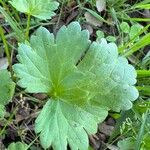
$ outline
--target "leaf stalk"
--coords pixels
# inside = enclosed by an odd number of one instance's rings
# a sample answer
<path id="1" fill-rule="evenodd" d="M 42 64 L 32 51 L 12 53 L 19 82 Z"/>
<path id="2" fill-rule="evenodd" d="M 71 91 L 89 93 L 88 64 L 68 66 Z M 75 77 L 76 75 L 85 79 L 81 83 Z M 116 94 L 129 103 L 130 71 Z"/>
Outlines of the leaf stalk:
<path id="1" fill-rule="evenodd" d="M 27 41 L 29 39 L 29 35 L 30 25 L 31 16 L 32 15 L 28 14 L 27 21 L 26 34 L 25 35 Z"/>

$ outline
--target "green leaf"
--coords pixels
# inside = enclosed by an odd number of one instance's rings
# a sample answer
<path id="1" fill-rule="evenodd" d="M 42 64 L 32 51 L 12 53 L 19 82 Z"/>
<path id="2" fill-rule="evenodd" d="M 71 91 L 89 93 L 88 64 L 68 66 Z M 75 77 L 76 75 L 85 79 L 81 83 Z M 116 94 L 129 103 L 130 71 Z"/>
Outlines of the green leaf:
<path id="1" fill-rule="evenodd" d="M 146 26 L 141 30 L 139 31 L 141 32 L 139 32 L 127 43 L 123 46 L 119 47 L 119 52 L 122 52 L 129 47 L 131 47 L 132 44 L 133 46 L 136 44 L 133 44 L 135 42 L 136 38 L 143 34 L 143 33 L 147 32 L 148 28 L 149 30 L 150 24 L 149 24 Z M 138 48 L 138 46 L 136 50 L 137 52 Z M 146 41 L 147 41 L 146 37 L 145 40 Z M 131 55 L 133 53 L 132 51 Z M 137 41 L 137 43 L 138 43 L 138 42 Z M 141 41 L 141 43 L 142 43 L 142 42 Z M 147 42 L 147 44 L 148 44 L 148 43 Z"/>
<path id="2" fill-rule="evenodd" d="M 23 31 L 23 29 L 22 29 L 14 18 L 10 18 L 12 17 L 0 6 L 0 11 L 7 21 L 15 33 L 15 36 L 19 42 L 23 42 L 25 39 Z"/>
<path id="3" fill-rule="evenodd" d="M 53 97 L 62 97 L 63 101 L 70 102 L 74 102 L 78 104 L 84 103 L 87 99 L 89 92 L 87 89 L 89 89 L 89 86 L 87 86 L 87 80 L 93 76 L 88 73 L 86 74 L 82 72 L 75 66 L 78 61 L 84 52 L 89 46 L 90 42 L 88 38 L 88 31 L 81 31 L 81 28 L 78 23 L 72 23 L 67 29 L 64 25 L 58 33 L 56 39 L 56 45 L 55 43 L 53 34 L 50 34 L 46 29 L 41 27 L 37 32 L 36 36 L 31 36 L 31 47 L 22 43 L 19 48 L 19 54 L 18 58 L 21 63 L 14 66 L 14 69 L 17 75 L 21 79 L 18 83 L 19 86 L 26 88 L 26 91 L 32 93 L 46 93 Z M 86 75 L 89 74 L 89 76 Z"/>
<path id="4" fill-rule="evenodd" d="M 12 6 L 16 8 L 19 11 L 23 13 L 26 13 L 38 18 L 41 19 L 45 20 L 46 19 L 51 19 L 51 17 L 55 15 L 54 11 L 58 8 L 59 4 L 59 3 L 53 0 L 11 0 L 10 2 Z"/>
<path id="5" fill-rule="evenodd" d="M 110 42 L 115 42 L 116 40 L 117 39 L 113 36 L 108 36 L 107 35 L 106 40 Z"/>
<path id="6" fill-rule="evenodd" d="M 19 63 L 14 65 L 13 67 L 16 74 L 19 79 L 18 84 L 28 92 L 31 93 L 46 93 L 50 99 L 43 108 L 38 118 L 37 117 L 35 128 L 37 133 L 39 133 L 41 142 L 44 148 L 52 147 L 57 150 L 67 148 L 67 142 L 72 149 L 88 149 L 88 137 L 86 133 L 93 134 L 97 131 L 97 124 L 103 121 L 107 115 L 109 109 L 117 111 L 129 109 L 132 107 L 132 103 L 138 96 L 138 92 L 134 86 L 136 82 L 136 70 L 130 65 L 129 65 L 126 59 L 118 56 L 117 46 L 113 43 L 107 44 L 106 40 L 102 38 L 101 43 L 93 42 L 92 44 L 89 40 L 89 34 L 87 30 L 82 30 L 78 22 L 73 22 L 67 26 L 63 26 L 57 33 L 56 37 L 44 28 L 42 27 L 37 30 L 36 34 L 31 37 L 30 44 L 19 44 L 18 57 Z"/>
<path id="7" fill-rule="evenodd" d="M 16 142 L 15 144 L 14 142 L 9 145 L 7 150 L 27 150 L 28 146 L 28 145 L 20 142 Z"/>
<path id="8" fill-rule="evenodd" d="M 10 73 L 6 70 L 0 70 L 0 105 L 4 105 L 8 104 L 12 97 L 14 93 L 15 85 L 15 83 L 11 80 L 10 75 Z"/>
<path id="9" fill-rule="evenodd" d="M 133 37 L 136 36 L 138 32 L 140 32 L 143 28 L 143 26 L 139 24 L 134 24 L 133 26 L 132 24 L 129 34 L 130 39 L 131 39 L 135 38 Z M 138 36 L 135 40 L 137 40 L 135 41 L 139 40 L 139 38 Z"/>
<path id="10" fill-rule="evenodd" d="M 83 70 L 89 71 L 96 75 L 96 76 L 93 82 L 95 85 L 93 89 L 91 90 L 90 94 L 96 92 L 95 96 L 93 96 L 91 102 L 94 102 L 101 106 L 106 106 L 115 111 L 120 111 L 120 109 L 125 110 L 130 109 L 132 106 L 132 102 L 130 101 L 134 101 L 138 96 L 138 92 L 134 85 L 136 82 L 136 72 L 133 66 L 129 65 L 127 61 L 124 57 L 118 57 L 118 53 L 117 46 L 113 43 L 111 43 L 107 44 L 106 40 L 102 38 L 101 43 L 99 43 L 93 42 L 90 47 L 83 60 L 79 65 L 80 69 Z"/>
<path id="11" fill-rule="evenodd" d="M 104 32 L 99 30 L 96 32 L 97 37 L 97 41 L 100 41 L 103 37 L 104 39 Z"/>
<path id="12" fill-rule="evenodd" d="M 77 107 L 77 106 L 65 103 L 60 100 L 56 99 L 50 99 L 45 105 L 42 110 L 40 114 L 36 120 L 35 129 L 36 133 L 40 133 L 40 138 L 42 145 L 45 149 L 49 147 L 50 147 L 51 144 L 53 148 L 57 150 L 62 149 L 66 150 L 67 144 L 67 140 L 71 149 L 88 149 L 88 137 L 87 133 L 92 134 L 96 132 L 97 130 L 97 124 L 98 122 L 102 122 L 107 115 L 107 109 L 102 107 L 93 106 L 87 105 L 83 107 Z"/>
<path id="13" fill-rule="evenodd" d="M 125 33 L 129 33 L 130 27 L 127 22 L 122 22 L 120 25 L 121 30 Z"/>

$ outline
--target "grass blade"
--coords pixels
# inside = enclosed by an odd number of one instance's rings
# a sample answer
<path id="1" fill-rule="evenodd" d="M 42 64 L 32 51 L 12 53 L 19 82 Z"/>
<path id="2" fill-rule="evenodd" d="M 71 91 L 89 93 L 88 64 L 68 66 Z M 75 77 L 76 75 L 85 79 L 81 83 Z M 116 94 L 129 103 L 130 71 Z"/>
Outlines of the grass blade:
<path id="1" fill-rule="evenodd" d="M 132 38 L 128 43 L 123 46 L 119 47 L 119 52 L 122 53 L 123 51 L 123 50 L 127 49 L 127 47 L 131 45 L 138 36 L 140 36 L 140 35 L 148 30 L 150 26 L 150 24 L 145 27 Z"/>
<path id="2" fill-rule="evenodd" d="M 113 23 L 110 23 L 110 22 L 106 20 L 102 17 L 92 10 L 87 8 L 82 8 L 87 11 L 97 19 L 102 22 L 107 23 L 105 24 L 111 25 Z"/>
<path id="3" fill-rule="evenodd" d="M 22 30 L 16 22 L 17 21 L 13 21 L 15 20 L 11 18 L 4 9 L 0 6 L 0 11 L 8 22 L 9 24 L 16 34 L 15 34 L 18 41 L 21 42 L 25 40 L 24 34 Z"/>
<path id="4" fill-rule="evenodd" d="M 141 127 L 138 134 L 135 146 L 135 149 L 133 150 L 140 150 L 141 143 L 143 138 L 144 133 L 144 129 L 146 122 L 148 114 L 148 109 L 147 112 L 143 115 L 142 119 L 143 117 Z"/>
<path id="5" fill-rule="evenodd" d="M 136 86 L 136 87 L 142 95 L 150 96 L 150 86 Z"/>
<path id="6" fill-rule="evenodd" d="M 3 43 L 5 51 L 9 65 L 9 68 L 12 76 L 12 67 L 11 58 L 8 46 L 4 33 L 3 29 L 4 28 L 0 27 L 0 33 Z"/>
<path id="7" fill-rule="evenodd" d="M 149 77 L 150 75 L 150 70 L 137 70 L 137 73 L 138 77 Z"/>
<path id="8" fill-rule="evenodd" d="M 140 48 L 144 48 L 142 47 L 146 46 L 150 44 L 150 33 L 149 33 L 144 36 L 136 43 L 130 48 L 130 50 L 125 53 L 124 56 L 129 56 L 140 49 Z"/>

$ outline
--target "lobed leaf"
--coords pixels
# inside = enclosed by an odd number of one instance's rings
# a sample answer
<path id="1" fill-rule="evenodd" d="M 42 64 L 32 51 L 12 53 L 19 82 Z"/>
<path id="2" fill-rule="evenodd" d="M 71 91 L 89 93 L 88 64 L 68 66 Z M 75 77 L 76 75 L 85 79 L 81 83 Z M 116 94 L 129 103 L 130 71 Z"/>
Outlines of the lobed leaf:
<path id="1" fill-rule="evenodd" d="M 133 66 L 129 65 L 126 59 L 123 57 L 118 56 L 118 51 L 117 46 L 113 43 L 109 43 L 108 45 L 105 39 L 104 39 L 99 43 L 93 42 L 90 47 L 83 60 L 79 65 L 80 70 L 87 70 L 94 74 L 95 74 L 95 78 L 93 82 L 95 82 L 95 84 L 94 89 L 90 90 L 96 93 L 93 95 L 95 95 L 91 100 L 92 104 L 94 101 L 98 105 L 106 106 L 112 110 L 117 111 L 130 109 L 132 106 L 132 102 L 130 101 L 134 101 L 138 96 L 138 92 L 134 85 L 136 82 L 136 72 Z"/>
<path id="2" fill-rule="evenodd" d="M 31 15 L 40 19 L 46 20 L 47 19 L 51 19 L 51 17 L 55 15 L 54 11 L 58 8 L 59 4 L 59 3 L 54 0 L 11 0 L 10 2 L 12 6 L 18 10 L 19 11 L 23 13 L 26 13 Z"/>
<path id="3" fill-rule="evenodd" d="M 134 85 L 136 82 L 136 70 L 130 65 L 129 65 L 127 60 L 123 57 L 118 56 L 118 51 L 117 46 L 113 43 L 107 43 L 104 38 L 100 43 L 95 42 L 91 43 L 89 40 L 89 33 L 85 30 L 82 31 L 78 22 L 73 22 L 67 26 L 69 27 L 63 26 L 57 33 L 56 37 L 44 28 L 40 27 L 37 31 L 36 34 L 31 37 L 30 44 L 19 44 L 18 57 L 19 63 L 14 65 L 14 71 L 19 79 L 18 84 L 28 92 L 31 93 L 46 93 L 50 98 L 47 102 L 36 120 L 35 131 L 40 134 L 41 143 L 44 148 L 52 147 L 57 150 L 62 149 L 67 149 L 67 142 L 73 150 L 81 149 L 86 150 L 88 146 L 88 138 L 87 134 L 94 134 L 97 129 L 97 124 L 101 122 L 106 118 L 108 110 L 118 111 L 130 109 L 132 107 L 132 103 L 138 96 L 138 92 Z"/>
<path id="4" fill-rule="evenodd" d="M 63 101 L 56 99 L 49 99 L 42 110 L 40 114 L 36 120 L 35 127 L 35 131 L 40 134 L 40 139 L 42 144 L 45 149 L 51 146 L 51 144 L 54 149 L 66 149 L 67 145 L 67 141 L 72 150 L 83 149 L 88 149 L 88 145 L 89 145 L 88 141 L 88 137 L 87 133 L 90 134 L 95 133 L 97 130 L 97 124 L 98 122 L 102 122 L 107 115 L 107 109 L 103 107 L 100 107 L 87 105 L 83 107 L 80 107 L 73 105 L 65 103 Z"/>

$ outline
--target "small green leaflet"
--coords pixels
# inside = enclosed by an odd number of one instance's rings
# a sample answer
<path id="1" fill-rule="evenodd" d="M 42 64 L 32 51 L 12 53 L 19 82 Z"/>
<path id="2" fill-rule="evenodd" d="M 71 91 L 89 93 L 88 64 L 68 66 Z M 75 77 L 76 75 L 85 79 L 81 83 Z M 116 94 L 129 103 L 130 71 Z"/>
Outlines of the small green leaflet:
<path id="1" fill-rule="evenodd" d="M 122 22 L 120 25 L 120 29 L 123 31 L 121 32 L 128 33 L 130 32 L 130 27 L 128 23 L 126 22 Z"/>
<path id="2" fill-rule="evenodd" d="M 87 132 L 89 134 L 94 134 L 97 129 L 97 124 L 103 121 L 106 117 L 109 110 L 117 111 L 130 109 L 132 107 L 132 103 L 138 96 L 138 92 L 134 85 L 136 82 L 136 70 L 130 65 L 129 65 L 127 60 L 123 57 L 118 56 L 117 46 L 113 43 L 107 43 L 105 39 L 102 39 L 100 43 L 96 42 L 91 42 L 89 39 L 89 34 L 87 30 L 82 30 L 78 22 L 73 22 L 67 26 L 63 26 L 58 32 L 56 37 L 45 28 L 41 27 L 37 30 L 36 34 L 31 36 L 30 44 L 20 43 L 18 51 L 18 57 L 19 63 L 13 66 L 15 73 L 20 80 L 18 81 L 18 85 L 25 89 L 29 93 L 46 93 L 49 97 L 39 116 L 36 120 L 35 127 L 35 131 L 40 134 L 40 140 L 43 147 L 47 148 L 51 146 L 56 150 L 67 150 L 67 144 L 69 144 L 70 148 L 74 150 L 87 150 L 89 145 Z"/>
<path id="3" fill-rule="evenodd" d="M 50 19 L 51 19 L 51 17 L 55 15 L 54 11 L 58 8 L 59 4 L 59 3 L 54 0 L 11 0 L 10 2 L 12 6 L 18 10 L 19 11 L 23 13 L 26 13 L 33 16 L 43 20 Z"/>
<path id="4" fill-rule="evenodd" d="M 11 80 L 10 75 L 10 73 L 6 70 L 0 70 L 0 117 L 3 117 L 4 116 L 4 112 L 5 110 L 4 106 L 9 103 L 14 93 L 15 85 L 15 83 Z"/>
<path id="5" fill-rule="evenodd" d="M 15 142 L 11 143 L 8 147 L 7 150 L 27 150 L 28 147 L 29 146 L 23 143 L 19 142 L 13 143 Z"/>

